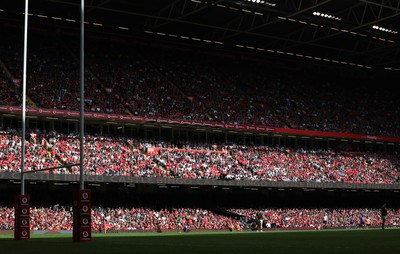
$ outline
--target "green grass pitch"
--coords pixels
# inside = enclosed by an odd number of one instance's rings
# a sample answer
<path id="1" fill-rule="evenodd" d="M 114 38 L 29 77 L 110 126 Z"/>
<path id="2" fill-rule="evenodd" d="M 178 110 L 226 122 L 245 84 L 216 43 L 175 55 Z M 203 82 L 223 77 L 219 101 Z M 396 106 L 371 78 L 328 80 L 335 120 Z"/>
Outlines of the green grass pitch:
<path id="1" fill-rule="evenodd" d="M 72 235 L 33 235 L 30 241 L 14 241 L 12 235 L 0 235 L 0 253 L 20 254 L 24 253 L 47 254 L 80 254 L 89 253 L 102 254 L 157 253 L 186 254 L 205 253 L 209 254 L 216 253 L 220 254 L 231 253 L 261 253 L 265 254 L 286 253 L 322 253 L 326 254 L 335 253 L 349 253 L 354 254 L 361 253 L 365 254 L 370 253 L 376 254 L 393 253 L 400 253 L 400 229 L 390 229 L 382 230 L 376 229 L 360 230 L 354 229 L 352 230 L 299 231 L 241 232 L 220 232 L 210 233 L 200 232 L 178 233 L 138 233 L 94 234 L 92 242 L 84 243 L 72 243 Z"/>

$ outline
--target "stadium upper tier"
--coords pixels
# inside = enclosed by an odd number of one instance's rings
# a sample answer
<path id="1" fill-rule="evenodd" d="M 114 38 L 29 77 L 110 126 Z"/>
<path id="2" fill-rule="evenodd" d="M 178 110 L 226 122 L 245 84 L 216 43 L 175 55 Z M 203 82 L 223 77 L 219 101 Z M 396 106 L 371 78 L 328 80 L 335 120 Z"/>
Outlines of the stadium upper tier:
<path id="1" fill-rule="evenodd" d="M 252 180 L 306 182 L 336 182 L 382 184 L 395 184 L 400 182 L 399 154 L 386 154 L 367 152 L 344 152 L 325 149 L 290 148 L 273 146 L 199 145 L 188 143 L 179 148 L 169 142 L 159 142 L 100 136 L 86 135 L 84 147 L 85 155 L 85 174 L 93 175 L 155 177 L 205 179 Z M 26 143 L 26 149 L 27 153 L 25 159 L 26 170 L 34 170 L 68 164 L 79 163 L 80 154 L 79 149 L 79 136 L 74 134 L 63 134 L 51 132 L 45 134 L 32 132 L 28 135 L 29 139 Z M 20 162 L 21 150 L 21 138 L 12 131 L 1 131 L 0 136 L 0 171 L 13 172 L 19 172 L 21 168 Z M 53 170 L 52 173 L 65 174 L 79 174 L 78 166 L 68 169 L 64 168 Z"/>
<path id="2" fill-rule="evenodd" d="M 171 230 L 181 231 L 186 226 L 192 230 L 220 230 L 232 228 L 236 230 L 250 229 L 259 212 L 263 213 L 263 228 L 284 228 L 322 229 L 324 216 L 328 217 L 326 227 L 333 228 L 379 227 L 381 223 L 379 209 L 373 208 L 296 208 L 228 209 L 230 215 L 223 215 L 203 208 L 174 208 L 156 209 L 149 207 L 121 207 L 117 208 L 105 207 L 94 207 L 92 211 L 92 231 L 140 231 Z M 31 207 L 31 222 L 30 226 L 32 230 L 72 230 L 72 207 L 54 205 L 49 207 Z M 0 230 L 12 230 L 14 226 L 14 207 L 0 206 Z M 400 211 L 390 208 L 385 226 L 391 227 L 400 225 Z"/>
<path id="3" fill-rule="evenodd" d="M 209 121 L 219 123 L 252 125 L 384 136 L 399 137 L 400 111 L 397 95 L 385 87 L 384 80 L 372 87 L 361 78 L 342 80 L 335 77 L 328 77 L 322 73 L 301 73 L 290 70 L 279 69 L 271 64 L 249 60 L 210 55 L 193 50 L 137 45 L 130 42 L 99 39 L 88 39 L 85 58 L 85 111 L 101 113 L 133 115 L 143 117 L 203 121 Z M 68 37 L 32 33 L 28 52 L 27 91 L 28 101 L 32 107 L 79 111 L 80 68 L 78 46 Z M 22 39 L 16 35 L 3 37 L 0 43 L 0 86 L 0 105 L 21 105 L 21 87 L 23 56 Z"/>

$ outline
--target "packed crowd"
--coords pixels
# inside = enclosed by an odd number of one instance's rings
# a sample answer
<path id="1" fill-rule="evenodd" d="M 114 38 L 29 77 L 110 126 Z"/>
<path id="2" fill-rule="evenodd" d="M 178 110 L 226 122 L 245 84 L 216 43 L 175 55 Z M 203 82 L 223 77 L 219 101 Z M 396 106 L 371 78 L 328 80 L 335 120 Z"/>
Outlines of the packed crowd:
<path id="1" fill-rule="evenodd" d="M 328 149 L 309 149 L 301 148 L 293 149 L 282 147 L 253 147 L 233 146 L 226 149 L 232 157 L 236 158 L 237 164 L 251 174 L 251 179 L 277 181 L 304 181 L 327 182 L 344 182 L 367 183 L 396 183 L 400 181 L 399 160 L 398 155 L 389 155 L 365 152 L 363 153 L 357 153 L 339 152 Z"/>
<path id="2" fill-rule="evenodd" d="M 47 141 L 36 133 L 31 133 L 27 135 L 28 141 L 25 142 L 25 171 L 29 171 L 52 167 L 61 165 L 61 164 L 50 150 L 47 149 L 45 143 Z M 0 131 L 0 171 L 11 172 L 20 172 L 21 168 L 22 142 L 20 137 L 14 129 L 9 131 Z M 58 169 L 52 171 L 55 173 L 60 173 L 62 174 L 67 173 L 67 169 Z"/>
<path id="3" fill-rule="evenodd" d="M 7 76 L 4 70 L 0 70 L 0 105 L 21 105 L 21 103 L 22 99 L 19 92 L 17 92 L 17 89 L 15 85 L 9 83 L 11 82 Z"/>
<path id="4" fill-rule="evenodd" d="M 121 54 L 121 49 L 119 45 L 99 45 L 98 47 L 90 49 L 88 58 L 90 62 L 91 70 L 106 87 L 106 92 L 116 94 L 120 98 L 123 105 L 126 108 L 135 116 L 142 116 L 150 118 L 172 118 L 185 119 L 199 109 L 193 107 L 193 103 L 168 80 L 164 78 L 162 74 L 155 69 L 152 64 L 144 59 L 138 52 L 127 47 L 125 54 Z"/>
<path id="5" fill-rule="evenodd" d="M 143 117 L 216 122 L 220 123 L 254 125 L 325 131 L 353 133 L 399 137 L 400 133 L 398 129 L 400 110 L 397 99 L 390 89 L 375 89 L 372 94 L 369 86 L 360 85 L 347 86 L 344 90 L 337 85 L 343 81 L 321 81 L 321 77 L 296 74 L 292 77 L 278 71 L 269 69 L 262 63 L 227 61 L 216 56 L 206 56 L 189 51 L 184 52 L 174 49 L 151 48 L 122 43 L 117 41 L 110 43 L 100 40 L 92 42 L 87 52 L 86 62 L 88 63 L 85 77 L 85 110 L 91 112 L 118 114 L 130 114 Z M 74 52 L 69 39 L 43 40 L 43 36 L 33 36 L 29 59 L 27 95 L 37 107 L 58 109 L 79 110 L 79 71 L 78 52 Z M 22 48 L 12 36 L 1 41 L 4 47 L 0 47 L 0 57 L 15 78 L 21 79 Z M 20 104 L 18 89 L 1 89 L 0 97 L 6 105 Z M 18 94 L 12 97 L 17 97 L 10 100 L 10 92 Z"/>
<path id="6" fill-rule="evenodd" d="M 133 146 L 129 147 L 127 141 L 123 138 L 100 137 L 92 136 L 86 136 L 84 145 L 85 153 L 85 167 L 87 171 L 87 174 L 96 175 L 136 176 L 142 176 L 146 174 L 151 175 L 155 175 L 154 171 L 158 166 L 148 158 L 135 147 Z M 49 145 L 51 149 L 57 156 L 60 162 L 64 164 L 79 163 L 80 153 L 80 142 L 76 135 L 61 136 L 63 135 L 53 138 Z M 72 167 L 70 173 L 75 174 L 80 170 L 76 167 Z"/>
<path id="7" fill-rule="evenodd" d="M 92 231 L 144 231 L 171 230 L 182 231 L 185 227 L 194 230 L 226 230 L 231 228 L 243 230 L 254 228 L 254 222 L 257 218 L 257 213 L 262 212 L 263 228 L 306 228 L 310 229 L 335 228 L 379 227 L 381 223 L 379 209 L 371 208 L 324 208 L 320 209 L 314 208 L 289 208 L 241 209 L 228 209 L 230 216 L 220 214 L 201 208 L 170 208 L 158 209 L 138 207 L 122 207 L 116 208 L 94 207 L 92 211 Z M 56 205 L 49 207 L 31 207 L 31 230 L 72 230 L 72 208 Z M 14 207 L 0 206 L 0 230 L 11 230 L 14 226 Z M 400 227 L 400 210 L 389 209 L 386 226 Z"/>
<path id="8" fill-rule="evenodd" d="M 342 152 L 326 149 L 289 148 L 277 146 L 240 146 L 232 145 L 212 146 L 192 145 L 188 143 L 179 148 L 168 142 L 162 142 L 158 144 L 153 142 L 139 141 L 122 137 L 113 137 L 86 135 L 84 144 L 85 154 L 85 167 L 87 174 L 95 175 L 189 178 L 198 179 L 254 180 L 307 182 L 340 182 L 386 184 L 400 183 L 400 159 L 398 154 L 384 154 L 368 152 L 358 153 Z M 26 170 L 33 170 L 62 165 L 79 163 L 80 153 L 79 136 L 75 134 L 62 134 L 54 132 L 44 133 L 37 133 L 31 132 L 26 143 Z M 20 172 L 21 139 L 14 131 L 1 131 L 0 136 L 0 171 Z M 71 174 L 78 174 L 78 167 L 73 167 L 69 169 L 64 168 L 53 170 L 52 173 Z"/>
<path id="9" fill-rule="evenodd" d="M 310 208 L 265 208 L 263 209 L 229 209 L 230 212 L 244 216 L 244 218 L 257 218 L 257 213 L 262 213 L 263 227 L 266 228 L 310 228 L 321 229 L 324 227 L 334 228 L 343 227 L 349 228 L 362 227 L 378 227 L 382 224 L 380 210 L 375 208 Z M 400 209 L 389 209 L 386 225 L 396 226 L 400 226 Z"/>
<path id="10" fill-rule="evenodd" d="M 204 209 L 198 208 L 181 208 L 157 209 L 136 207 L 126 208 L 112 208 L 96 207 L 92 209 L 92 230 L 97 231 L 148 231 L 160 229 L 165 230 L 176 230 L 182 231 L 185 226 L 193 230 L 215 230 L 226 229 L 228 225 L 238 223 L 235 219 L 226 216 L 220 215 Z M 31 207 L 31 228 L 35 230 L 72 230 L 72 207 L 55 206 L 51 207 Z M 14 223 L 14 208 L 2 206 L 0 206 L 0 229 L 13 229 Z"/>
<path id="11" fill-rule="evenodd" d="M 66 110 L 79 110 L 80 104 L 80 79 L 79 58 L 73 55 L 68 47 L 61 41 L 55 38 L 52 40 L 38 36 L 33 35 L 31 39 L 31 49 L 28 53 L 27 86 L 27 95 L 35 104 L 38 108 L 46 108 Z M 124 109 L 112 94 L 104 93 L 101 85 L 93 75 L 85 75 L 85 97 L 84 99 L 85 111 L 94 112 L 116 114 L 126 113 Z M 22 46 L 17 43 L 13 43 L 15 37 L 7 37 L 4 41 L 9 43 L 0 52 L 2 59 L 12 75 L 17 79 L 22 79 Z"/>

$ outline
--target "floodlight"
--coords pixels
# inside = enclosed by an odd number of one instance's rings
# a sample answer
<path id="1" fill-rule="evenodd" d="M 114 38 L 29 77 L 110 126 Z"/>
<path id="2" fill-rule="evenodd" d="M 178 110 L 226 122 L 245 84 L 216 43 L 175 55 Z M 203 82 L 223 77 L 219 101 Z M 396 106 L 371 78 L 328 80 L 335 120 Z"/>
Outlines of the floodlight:
<path id="1" fill-rule="evenodd" d="M 313 13 L 314 16 L 322 17 L 326 18 L 340 21 L 341 19 L 342 18 L 333 15 L 319 12 L 316 11 L 314 12 Z"/>
<path id="2" fill-rule="evenodd" d="M 394 34 L 398 34 L 398 32 L 387 28 L 382 27 L 375 25 L 372 26 L 373 29 L 385 32 Z"/>

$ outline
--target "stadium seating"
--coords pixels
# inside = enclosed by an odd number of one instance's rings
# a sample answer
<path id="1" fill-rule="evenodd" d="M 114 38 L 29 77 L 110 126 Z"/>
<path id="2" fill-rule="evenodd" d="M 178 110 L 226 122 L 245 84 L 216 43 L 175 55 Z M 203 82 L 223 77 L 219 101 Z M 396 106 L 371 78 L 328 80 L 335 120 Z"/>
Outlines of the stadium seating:
<path id="1" fill-rule="evenodd" d="M 306 182 L 338 182 L 357 183 L 394 184 L 400 182 L 399 156 L 395 154 L 384 154 L 368 152 L 350 153 L 352 152 L 300 148 L 296 149 L 276 146 L 242 146 L 230 145 L 214 146 L 192 145 L 188 143 L 179 148 L 167 142 L 150 142 L 142 140 L 127 139 L 123 137 L 110 137 L 95 135 L 86 135 L 85 140 L 85 162 L 86 174 L 95 175 L 105 175 L 205 179 L 248 180 L 256 180 Z M 32 170 L 65 164 L 78 163 L 80 155 L 79 150 L 79 137 L 74 134 L 62 134 L 54 132 L 44 133 L 37 131 L 28 133 L 26 163 L 28 170 Z M 0 146 L 6 148 L 0 151 L 0 171 L 18 172 L 20 168 L 20 139 L 14 130 L 0 132 Z M 69 170 L 65 169 L 56 169 L 53 173 L 78 174 L 78 167 L 73 167 Z"/>
<path id="2" fill-rule="evenodd" d="M 52 152 L 46 148 L 46 140 L 38 133 L 33 132 L 26 135 L 26 140 L 25 169 L 27 171 L 36 170 L 61 165 L 61 163 L 57 160 Z M 0 131 L 0 152 L 0 171 L 11 172 L 21 172 L 21 138 L 14 129 L 8 131 Z M 66 173 L 65 169 L 57 169 L 52 171 L 55 173 Z"/>
<path id="3" fill-rule="evenodd" d="M 130 114 L 142 117 L 203 121 L 219 123 L 252 125 L 362 134 L 400 137 L 398 128 L 400 111 L 396 96 L 385 89 L 375 89 L 372 94 L 370 85 L 359 84 L 340 89 L 342 82 L 353 82 L 340 80 L 326 80 L 325 76 L 301 74 L 294 72 L 288 76 L 285 70 L 274 69 L 262 63 L 200 54 L 190 51 L 140 46 L 116 41 L 112 43 L 100 39 L 91 41 L 86 58 L 87 67 L 85 83 L 85 110 L 89 112 L 116 114 Z M 45 40 L 40 34 L 31 37 L 32 43 L 28 57 L 29 61 L 27 95 L 37 107 L 44 108 L 74 110 L 79 110 L 79 65 L 77 48 L 68 37 L 63 39 Z M 1 43 L 0 58 L 14 78 L 22 79 L 22 46 L 12 37 L 6 37 Z M 20 90 L 1 89 L 0 94 L 1 102 L 7 105 L 20 104 Z M 10 83 L 3 75 L 0 81 Z"/>
<path id="4" fill-rule="evenodd" d="M 376 89 L 371 94 L 371 87 L 362 84 L 343 88 L 342 80 L 327 80 L 325 76 L 291 73 L 257 62 L 195 53 L 196 51 L 134 45 L 122 42 L 90 39 L 92 47 L 87 48 L 84 103 L 86 112 L 130 115 L 148 118 L 160 118 L 224 124 L 236 124 L 400 137 L 400 108 L 397 97 L 384 89 Z M 236 180 L 302 182 L 390 184 L 400 184 L 400 153 L 356 152 L 300 147 L 240 145 L 232 144 L 208 144 L 186 141 L 179 146 L 169 141 L 136 139 L 125 136 L 112 136 L 85 132 L 85 174 L 91 175 Z M 375 208 L 270 208 L 228 208 L 224 214 L 202 208 L 104 207 L 94 206 L 92 212 L 92 227 L 94 231 L 125 231 L 182 230 L 185 225 L 194 230 L 251 229 L 251 222 L 259 211 L 264 214 L 265 228 L 308 228 L 322 229 L 323 216 L 328 216 L 328 227 L 347 228 L 358 227 L 362 218 L 369 218 L 373 227 L 380 226 L 379 210 Z M 78 111 L 80 106 L 79 89 L 80 74 L 77 47 L 67 38 L 43 39 L 43 35 L 33 35 L 28 58 L 27 93 L 31 107 Z M 80 152 L 79 136 L 75 133 L 63 133 L 47 130 L 27 129 L 25 168 L 29 171 L 79 162 Z M 0 59 L 2 64 L 0 74 L 0 105 L 19 106 L 22 102 L 21 86 L 22 72 L 22 45 L 12 36 L 0 40 Z M 72 208 L 67 206 L 32 207 L 32 230 L 72 230 Z M 13 129 L 0 128 L 0 172 L 19 172 L 21 168 L 21 133 Z M 0 229 L 14 229 L 14 208 L 0 205 Z M 400 227 L 400 210 L 390 209 L 387 225 Z M 78 167 L 47 170 L 42 174 L 79 174 Z"/>
<path id="5" fill-rule="evenodd" d="M 4 70 L 0 70 L 0 105 L 18 106 L 21 105 L 22 99 L 20 95 L 22 95 L 21 94 L 17 92 L 17 89 L 15 85 L 11 83 L 9 79 L 4 72 Z"/>
<path id="6" fill-rule="evenodd" d="M 327 223 L 327 227 L 334 228 L 347 228 L 366 227 L 365 220 L 363 223 L 361 218 L 369 219 L 371 222 L 370 226 L 377 227 L 381 225 L 381 221 L 379 209 L 373 208 L 303 208 L 267 208 L 263 209 L 229 209 L 231 212 L 242 215 L 246 218 L 256 218 L 256 214 L 259 212 L 263 212 L 264 228 L 309 228 L 322 229 L 325 214 L 328 218 Z M 390 215 L 387 221 L 387 225 L 398 226 L 400 222 L 399 210 L 390 209 Z"/>
<path id="7" fill-rule="evenodd" d="M 371 221 L 370 227 L 379 227 L 381 222 L 378 208 L 324 208 L 320 209 L 314 208 L 299 208 L 227 209 L 232 213 L 240 216 L 234 217 L 223 215 L 201 208 L 179 208 L 157 209 L 145 207 L 122 207 L 118 208 L 102 207 L 94 207 L 92 211 L 92 231 L 99 231 L 156 231 L 160 226 L 162 230 L 171 230 L 182 231 L 185 225 L 194 230 L 227 230 L 231 227 L 247 230 L 251 228 L 257 212 L 263 212 L 264 220 L 263 228 L 268 229 L 274 228 L 279 229 L 321 229 L 324 215 L 328 216 L 327 227 L 332 228 L 347 228 L 368 227 L 361 223 L 362 217 L 367 218 Z M 49 207 L 31 207 L 31 230 L 72 230 L 72 207 L 54 205 Z M 14 226 L 14 208 L 0 205 L 0 230 L 11 230 Z M 387 227 L 400 226 L 400 212 L 390 208 L 386 223 Z"/>

